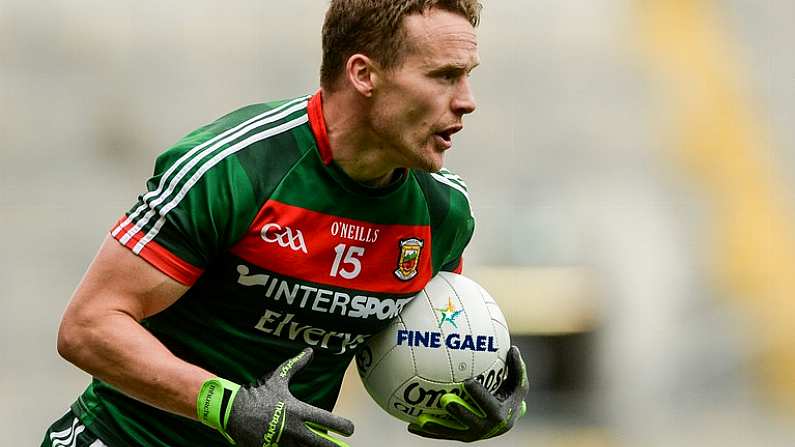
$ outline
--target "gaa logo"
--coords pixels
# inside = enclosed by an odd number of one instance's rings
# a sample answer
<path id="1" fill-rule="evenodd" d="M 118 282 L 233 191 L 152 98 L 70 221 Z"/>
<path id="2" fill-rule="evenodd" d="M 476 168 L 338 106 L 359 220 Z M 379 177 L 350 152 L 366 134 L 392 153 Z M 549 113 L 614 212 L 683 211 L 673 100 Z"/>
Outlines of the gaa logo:
<path id="1" fill-rule="evenodd" d="M 277 243 L 279 246 L 292 249 L 294 251 L 301 251 L 306 254 L 308 254 L 306 245 L 301 230 L 294 230 L 289 227 L 282 227 L 276 223 L 268 223 L 262 227 L 260 234 L 264 242 L 271 243 Z"/>

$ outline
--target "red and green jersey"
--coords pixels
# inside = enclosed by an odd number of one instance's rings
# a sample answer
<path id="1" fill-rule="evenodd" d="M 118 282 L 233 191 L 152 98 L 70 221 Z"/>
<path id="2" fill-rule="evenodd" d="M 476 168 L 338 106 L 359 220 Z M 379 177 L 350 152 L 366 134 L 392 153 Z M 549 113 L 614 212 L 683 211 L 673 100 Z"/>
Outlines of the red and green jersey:
<path id="1" fill-rule="evenodd" d="M 315 348 L 315 360 L 295 377 L 290 389 L 298 399 L 329 410 L 334 407 L 345 369 L 359 347 L 373 334 L 385 328 L 436 272 L 460 270 L 462 252 L 473 234 L 474 223 L 464 182 L 448 170 L 432 173 L 406 170 L 386 188 L 373 189 L 354 182 L 333 162 L 324 125 L 320 94 L 242 108 L 188 135 L 157 159 L 154 176 L 147 183 L 148 190 L 111 230 L 112 237 L 163 272 L 191 288 L 168 309 L 143 321 L 143 325 L 178 357 L 240 384 L 252 382 L 307 346 Z M 147 406 L 96 379 L 72 407 L 85 424 L 113 446 L 226 446 L 226 442 L 218 433 L 200 423 Z"/>

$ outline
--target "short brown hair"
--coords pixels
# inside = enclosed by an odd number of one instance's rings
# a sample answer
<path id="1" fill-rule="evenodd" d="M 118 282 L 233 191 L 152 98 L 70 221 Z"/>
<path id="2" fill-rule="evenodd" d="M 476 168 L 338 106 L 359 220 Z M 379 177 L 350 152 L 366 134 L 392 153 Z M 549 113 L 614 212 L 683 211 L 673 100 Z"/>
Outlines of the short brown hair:
<path id="1" fill-rule="evenodd" d="M 481 4 L 475 0 L 331 0 L 322 29 L 322 44 L 323 56 L 320 77 L 321 87 L 330 88 L 342 72 L 349 57 L 357 53 L 365 54 L 387 69 L 399 66 L 402 60 L 405 37 L 402 27 L 403 18 L 408 15 L 423 13 L 431 8 L 443 9 L 463 16 L 476 28 L 480 18 Z"/>

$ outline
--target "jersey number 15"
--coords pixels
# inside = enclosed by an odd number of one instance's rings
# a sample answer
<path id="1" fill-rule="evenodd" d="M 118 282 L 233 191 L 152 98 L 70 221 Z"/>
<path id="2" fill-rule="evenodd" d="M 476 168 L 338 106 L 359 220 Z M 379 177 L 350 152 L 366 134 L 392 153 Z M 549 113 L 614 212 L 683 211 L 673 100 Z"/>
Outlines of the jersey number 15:
<path id="1" fill-rule="evenodd" d="M 330 277 L 337 277 L 338 275 L 345 279 L 355 279 L 361 272 L 362 265 L 359 258 L 363 255 L 365 251 L 364 247 L 355 246 L 351 246 L 341 243 L 334 248 L 336 255 L 330 273 Z"/>

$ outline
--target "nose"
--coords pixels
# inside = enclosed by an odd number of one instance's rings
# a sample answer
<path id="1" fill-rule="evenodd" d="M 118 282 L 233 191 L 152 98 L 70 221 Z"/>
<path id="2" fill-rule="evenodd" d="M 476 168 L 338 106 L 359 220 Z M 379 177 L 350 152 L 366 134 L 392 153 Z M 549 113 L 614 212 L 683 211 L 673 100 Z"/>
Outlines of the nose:
<path id="1" fill-rule="evenodd" d="M 476 104 L 475 100 L 468 77 L 463 77 L 459 84 L 450 106 L 457 115 L 462 115 L 472 113 L 476 108 Z"/>

